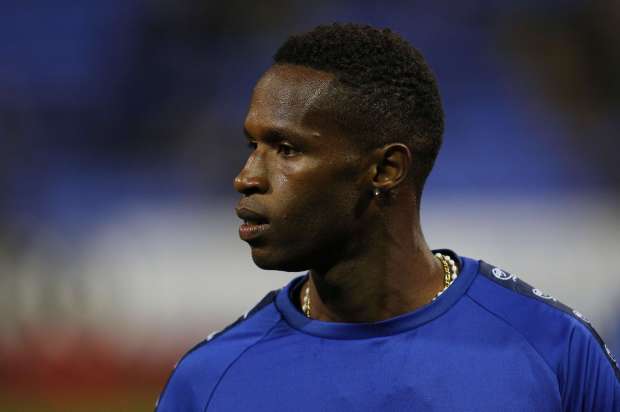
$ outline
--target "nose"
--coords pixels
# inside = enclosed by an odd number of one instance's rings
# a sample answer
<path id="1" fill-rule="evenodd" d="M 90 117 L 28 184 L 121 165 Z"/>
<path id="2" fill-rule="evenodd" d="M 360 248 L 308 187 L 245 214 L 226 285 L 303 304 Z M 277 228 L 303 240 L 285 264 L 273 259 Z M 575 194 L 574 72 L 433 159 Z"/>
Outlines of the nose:
<path id="1" fill-rule="evenodd" d="M 268 188 L 268 182 L 262 161 L 261 156 L 259 156 L 255 153 L 251 154 L 243 168 L 234 180 L 234 187 L 238 192 L 247 196 L 257 193 L 259 194 L 267 192 Z"/>

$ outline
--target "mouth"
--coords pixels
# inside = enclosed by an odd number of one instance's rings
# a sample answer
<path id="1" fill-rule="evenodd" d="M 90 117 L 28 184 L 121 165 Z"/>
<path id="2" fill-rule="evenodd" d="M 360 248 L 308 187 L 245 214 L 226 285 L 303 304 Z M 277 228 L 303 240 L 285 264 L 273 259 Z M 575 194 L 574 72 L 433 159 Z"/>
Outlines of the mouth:
<path id="1" fill-rule="evenodd" d="M 269 222 L 267 218 L 251 210 L 244 208 L 237 208 L 236 212 L 239 218 L 243 220 L 243 222 L 239 227 L 239 235 L 241 239 L 245 241 L 257 238 L 263 234 L 269 227 Z"/>
<path id="2" fill-rule="evenodd" d="M 268 229 L 269 225 L 268 223 L 256 224 L 258 223 L 243 222 L 239 227 L 239 235 L 242 240 L 246 241 L 257 238 L 261 235 Z"/>

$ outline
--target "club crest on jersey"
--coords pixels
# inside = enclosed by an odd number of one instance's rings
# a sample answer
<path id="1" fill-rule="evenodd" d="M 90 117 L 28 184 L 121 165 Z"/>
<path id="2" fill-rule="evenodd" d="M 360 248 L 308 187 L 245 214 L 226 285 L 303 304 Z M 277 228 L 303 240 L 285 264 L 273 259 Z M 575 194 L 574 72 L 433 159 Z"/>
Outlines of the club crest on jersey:
<path id="1" fill-rule="evenodd" d="M 504 280 L 508 280 L 512 279 L 514 282 L 517 278 L 515 275 L 508 273 L 496 267 L 492 269 L 492 273 L 497 279 Z"/>
<path id="2" fill-rule="evenodd" d="M 532 291 L 533 294 L 543 299 L 554 300 L 552 301 L 557 301 L 557 299 L 551 295 L 543 292 L 539 289 L 537 288 L 533 288 Z"/>

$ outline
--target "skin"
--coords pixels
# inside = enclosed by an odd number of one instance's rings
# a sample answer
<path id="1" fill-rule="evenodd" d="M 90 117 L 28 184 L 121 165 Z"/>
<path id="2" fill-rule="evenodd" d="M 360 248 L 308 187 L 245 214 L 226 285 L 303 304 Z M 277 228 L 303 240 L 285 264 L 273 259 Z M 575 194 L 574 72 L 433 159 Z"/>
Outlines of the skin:
<path id="1" fill-rule="evenodd" d="M 255 87 L 244 126 L 251 150 L 246 163 L 234 182 L 235 189 L 242 195 L 237 210 L 251 210 L 264 216 L 269 223 L 257 237 L 248 240 L 254 261 L 260 268 L 290 271 L 310 270 L 309 284 L 313 318 L 325 321 L 344 322 L 373 322 L 388 319 L 413 310 L 428 303 L 443 287 L 443 269 L 425 242 L 420 226 L 415 188 L 408 176 L 413 159 L 407 145 L 395 143 L 369 150 L 362 150 L 341 126 L 324 115 L 325 100 L 335 79 L 332 74 L 296 65 L 273 65 L 261 78 Z M 380 196 L 372 195 L 376 187 L 382 191 Z"/>

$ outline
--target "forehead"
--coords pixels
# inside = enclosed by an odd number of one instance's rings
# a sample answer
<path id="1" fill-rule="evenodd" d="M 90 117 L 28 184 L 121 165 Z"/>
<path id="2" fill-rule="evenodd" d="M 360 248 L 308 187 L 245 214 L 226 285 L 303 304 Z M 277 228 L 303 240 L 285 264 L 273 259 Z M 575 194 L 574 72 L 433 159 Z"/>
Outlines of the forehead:
<path id="1" fill-rule="evenodd" d="M 275 65 L 270 68 L 260 79 L 254 89 L 246 121 L 246 128 L 276 127 L 280 128 L 291 127 L 301 127 L 305 125 L 309 114 L 316 106 L 320 98 L 326 94 L 334 78 L 333 74 L 301 66 L 291 65 Z"/>

